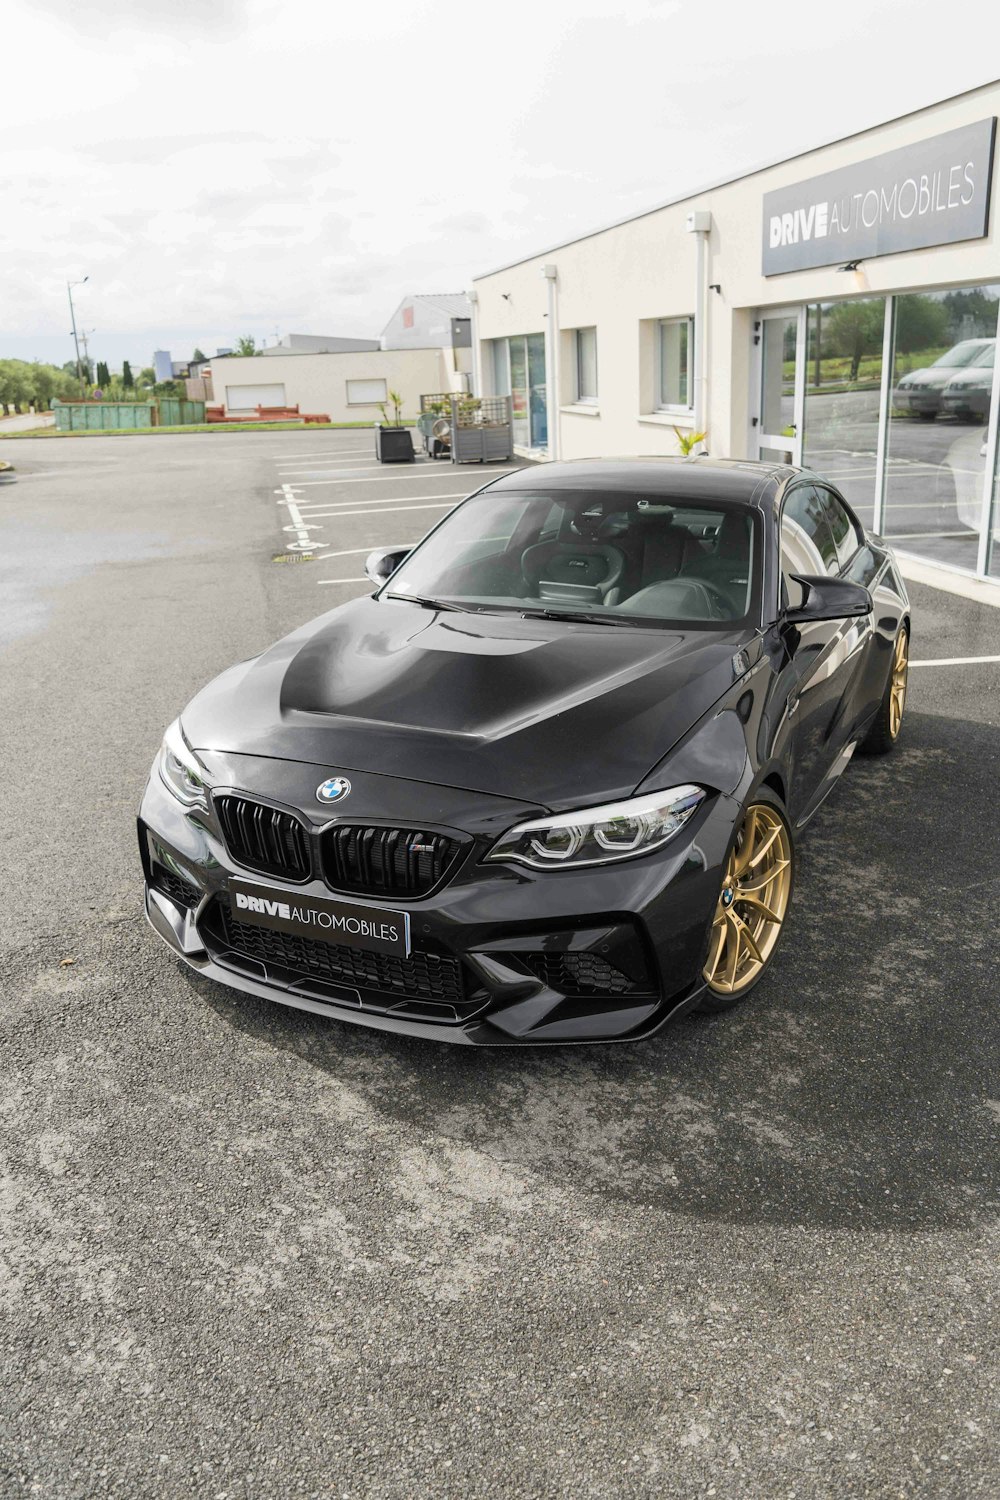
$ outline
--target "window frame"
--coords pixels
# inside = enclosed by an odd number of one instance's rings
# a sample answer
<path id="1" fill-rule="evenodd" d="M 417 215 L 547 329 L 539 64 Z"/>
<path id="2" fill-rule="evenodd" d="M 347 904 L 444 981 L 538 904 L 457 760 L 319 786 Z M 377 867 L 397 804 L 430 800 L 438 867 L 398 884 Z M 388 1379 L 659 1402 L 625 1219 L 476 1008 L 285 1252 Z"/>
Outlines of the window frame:
<path id="1" fill-rule="evenodd" d="M 679 415 L 688 415 L 693 412 L 694 378 L 694 337 L 695 319 L 693 314 L 655 319 L 654 364 L 654 411 Z M 687 344 L 686 377 L 688 399 L 686 403 L 670 402 L 664 399 L 663 382 L 663 351 L 662 347 L 665 330 L 682 324 L 687 326 Z"/>
<path id="2" fill-rule="evenodd" d="M 797 492 L 804 489 L 813 489 L 822 494 L 829 494 L 842 505 L 853 527 L 857 545 L 845 562 L 840 566 L 836 540 L 828 521 L 827 524 L 838 560 L 838 570 L 825 576 L 841 578 L 853 564 L 862 548 L 868 545 L 868 533 L 851 506 L 829 481 L 803 473 L 797 476 L 795 482 L 788 485 L 781 496 L 776 525 L 777 559 L 777 619 L 789 607 L 782 560 L 782 528 L 786 506 L 791 497 Z"/>
<path id="3" fill-rule="evenodd" d="M 352 377 L 345 379 L 345 404 L 349 407 L 380 406 L 386 403 L 388 399 L 388 377 Z M 373 385 L 379 381 L 383 387 L 383 395 L 379 398 L 359 400 L 351 400 L 351 386 L 359 384 Z"/>
<path id="4" fill-rule="evenodd" d="M 597 406 L 599 402 L 599 374 L 597 329 L 596 325 L 586 325 L 573 330 L 574 366 L 574 398 L 576 405 Z M 593 361 L 594 389 L 592 394 L 583 392 L 583 373 L 584 367 L 582 335 L 593 334 Z"/>

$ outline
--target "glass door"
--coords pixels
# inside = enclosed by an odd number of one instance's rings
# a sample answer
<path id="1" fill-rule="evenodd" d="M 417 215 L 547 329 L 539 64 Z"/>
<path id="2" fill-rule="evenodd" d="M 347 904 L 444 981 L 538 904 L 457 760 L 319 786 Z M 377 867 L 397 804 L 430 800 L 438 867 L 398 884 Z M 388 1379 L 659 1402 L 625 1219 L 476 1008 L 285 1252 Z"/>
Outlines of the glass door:
<path id="1" fill-rule="evenodd" d="M 802 420 L 804 401 L 806 324 L 805 307 L 762 311 L 755 320 L 756 387 L 757 394 L 756 413 L 752 419 L 753 441 L 752 456 L 763 460 L 800 465 L 802 450 Z"/>

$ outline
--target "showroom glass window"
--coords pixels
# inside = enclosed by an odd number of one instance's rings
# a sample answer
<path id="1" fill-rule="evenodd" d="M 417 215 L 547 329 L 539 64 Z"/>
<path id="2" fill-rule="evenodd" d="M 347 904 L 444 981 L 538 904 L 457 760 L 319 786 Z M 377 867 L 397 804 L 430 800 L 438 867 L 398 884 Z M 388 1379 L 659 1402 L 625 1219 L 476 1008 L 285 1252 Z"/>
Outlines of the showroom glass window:
<path id="1" fill-rule="evenodd" d="M 524 448 L 545 449 L 547 445 L 547 390 L 545 368 L 545 335 L 540 333 L 493 341 L 493 374 L 494 394 L 510 394 L 512 409 L 512 434 L 515 445 Z"/>
<path id="2" fill-rule="evenodd" d="M 884 332 L 886 305 L 884 298 L 858 298 L 809 305 L 807 323 L 803 449 L 802 464 L 834 480 L 863 522 L 870 525 L 874 518 Z"/>
<path id="3" fill-rule="evenodd" d="M 597 343 L 597 332 L 595 327 L 577 329 L 574 334 L 575 356 L 575 398 L 577 402 L 587 404 L 596 404 L 598 397 Z"/>
<path id="4" fill-rule="evenodd" d="M 980 532 L 986 521 L 983 506 L 987 437 L 992 395 L 993 363 L 1000 306 L 1000 283 L 898 296 L 894 303 L 889 424 L 887 433 L 883 533 L 902 549 L 934 561 L 973 570 L 977 567 Z"/>
<path id="5" fill-rule="evenodd" d="M 657 408 L 663 410 L 689 410 L 692 404 L 693 382 L 693 319 L 689 318 L 663 319 L 657 323 Z"/>

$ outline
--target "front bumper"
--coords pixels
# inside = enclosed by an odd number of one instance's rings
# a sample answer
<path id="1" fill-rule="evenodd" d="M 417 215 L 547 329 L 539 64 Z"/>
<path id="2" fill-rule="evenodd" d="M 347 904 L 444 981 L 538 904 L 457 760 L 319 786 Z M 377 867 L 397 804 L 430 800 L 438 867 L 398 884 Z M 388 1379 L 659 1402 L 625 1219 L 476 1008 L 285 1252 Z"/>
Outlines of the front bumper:
<path id="1" fill-rule="evenodd" d="M 154 774 L 147 786 L 139 816 L 140 849 L 146 878 L 145 915 L 159 935 L 192 970 L 244 992 L 372 1028 L 470 1045 L 514 1045 L 639 1039 L 695 1005 L 703 988 L 701 968 L 738 805 L 727 796 L 711 796 L 675 841 L 644 859 L 576 871 L 534 872 L 521 867 L 481 864 L 482 856 L 502 829 L 527 814 L 517 804 L 352 772 L 352 810 L 341 821 L 361 821 L 406 803 L 409 825 L 451 826 L 470 843 L 452 879 L 423 899 L 407 901 L 345 896 L 369 906 L 408 910 L 413 938 L 409 960 L 384 960 L 317 939 L 285 939 L 234 919 L 227 896 L 230 877 L 284 887 L 282 880 L 251 872 L 232 858 L 213 814 L 187 814 Z M 313 790 L 319 778 L 315 766 L 300 767 L 231 756 L 226 770 L 238 772 L 243 795 L 264 796 L 262 783 L 279 781 L 285 799 L 267 798 L 317 828 L 336 821 L 311 809 L 302 788 Z M 338 895 L 319 878 L 287 887 L 291 895 Z"/>
<path id="2" fill-rule="evenodd" d="M 893 393 L 893 405 L 901 411 L 924 415 L 937 414 L 941 407 L 943 391 L 939 388 L 927 387 L 897 388 Z"/>
<path id="3" fill-rule="evenodd" d="M 941 405 L 942 412 L 951 415 L 962 415 L 968 414 L 985 421 L 988 417 L 991 400 L 991 390 L 982 388 L 963 388 L 947 391 L 942 398 Z"/>

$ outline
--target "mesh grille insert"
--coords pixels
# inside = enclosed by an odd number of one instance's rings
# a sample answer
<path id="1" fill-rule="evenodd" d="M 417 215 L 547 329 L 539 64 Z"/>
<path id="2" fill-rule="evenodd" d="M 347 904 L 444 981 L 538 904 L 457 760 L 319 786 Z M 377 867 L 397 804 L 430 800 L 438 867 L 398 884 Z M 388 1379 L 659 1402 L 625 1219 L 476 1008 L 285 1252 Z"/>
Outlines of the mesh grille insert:
<path id="1" fill-rule="evenodd" d="M 311 871 L 308 834 L 302 823 L 293 815 L 243 797 L 228 795 L 215 798 L 215 805 L 230 853 L 239 863 L 261 872 L 299 881 L 307 879 Z"/>
<path id="2" fill-rule="evenodd" d="M 533 952 L 518 955 L 530 970 L 549 987 L 566 996 L 585 997 L 608 995 L 614 996 L 649 993 L 649 985 L 639 984 L 600 955 L 589 952 Z"/>
<path id="3" fill-rule="evenodd" d="M 177 904 L 190 909 L 197 906 L 203 893 L 192 883 L 157 863 L 153 863 L 151 885 Z"/>
<path id="4" fill-rule="evenodd" d="M 336 825 L 323 833 L 321 843 L 324 880 L 332 889 L 383 896 L 420 897 L 432 891 L 451 870 L 460 854 L 461 844 L 441 834 L 411 829 L 356 825 Z"/>
<path id="5" fill-rule="evenodd" d="M 200 924 L 211 947 L 225 946 L 230 952 L 305 978 L 311 977 L 360 990 L 363 1002 L 382 1009 L 405 1010 L 412 1001 L 414 1010 L 433 1017 L 435 1012 L 427 1006 L 441 1006 L 440 1020 L 461 1019 L 482 1007 L 484 995 L 468 999 L 461 962 L 450 954 L 415 949 L 406 959 L 286 933 L 237 921 L 223 900 L 215 902 L 209 920 Z"/>

